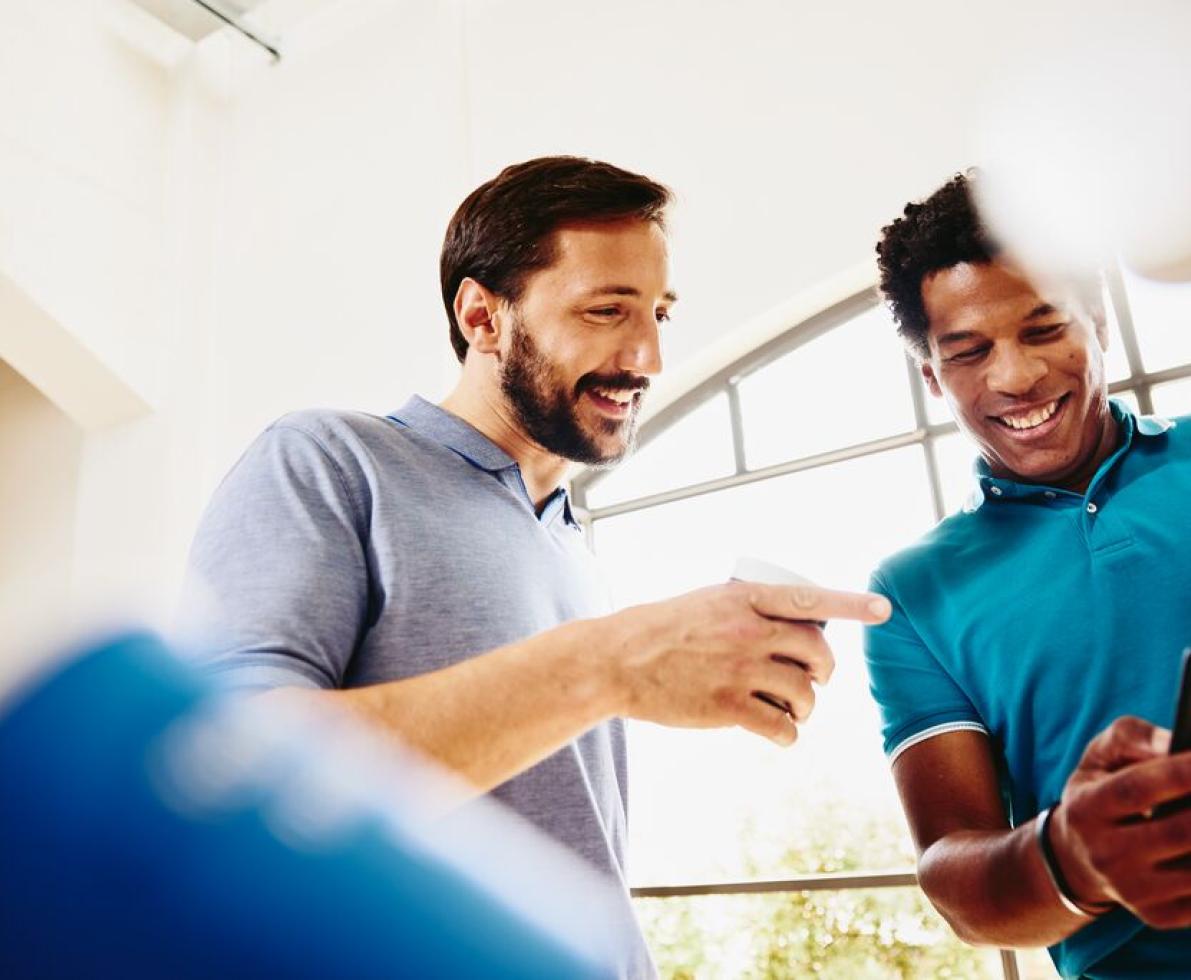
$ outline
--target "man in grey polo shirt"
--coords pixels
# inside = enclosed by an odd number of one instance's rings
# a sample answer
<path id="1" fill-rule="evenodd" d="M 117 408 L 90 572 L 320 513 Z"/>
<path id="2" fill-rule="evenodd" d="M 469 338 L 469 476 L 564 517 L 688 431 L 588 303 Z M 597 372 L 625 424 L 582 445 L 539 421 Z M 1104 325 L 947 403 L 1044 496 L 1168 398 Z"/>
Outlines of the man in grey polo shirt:
<path id="1" fill-rule="evenodd" d="M 440 407 L 416 397 L 386 419 L 351 412 L 307 411 L 283 417 L 260 436 L 221 485 L 202 521 L 192 553 L 190 581 L 213 599 L 212 620 L 222 640 L 212 665 L 237 686 L 271 690 L 269 697 L 337 703 L 384 728 L 498 798 L 605 872 L 624 882 L 626 799 L 624 716 L 684 727 L 740 726 L 787 746 L 814 705 L 813 681 L 826 681 L 834 662 L 820 630 L 807 621 L 841 617 L 876 623 L 889 614 L 886 599 L 869 595 L 734 582 L 613 614 L 562 485 L 571 462 L 610 465 L 630 451 L 641 398 L 660 367 L 659 330 L 673 304 L 664 216 L 671 194 L 653 181 L 600 162 L 556 156 L 509 167 L 464 200 L 448 227 L 439 269 L 451 340 L 462 367 L 458 385 Z M 643 943 L 626 953 L 625 975 L 650 975 L 652 968 Z"/>

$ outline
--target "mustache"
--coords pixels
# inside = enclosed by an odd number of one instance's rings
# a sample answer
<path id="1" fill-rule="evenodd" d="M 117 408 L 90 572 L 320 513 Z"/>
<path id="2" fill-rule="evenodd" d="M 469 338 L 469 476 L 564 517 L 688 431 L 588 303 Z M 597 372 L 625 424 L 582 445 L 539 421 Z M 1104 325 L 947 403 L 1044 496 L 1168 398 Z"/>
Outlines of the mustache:
<path id="1" fill-rule="evenodd" d="M 650 388 L 650 378 L 633 374 L 629 372 L 617 372 L 613 374 L 590 374 L 582 376 L 576 384 L 575 390 L 576 395 L 593 388 L 602 388 L 614 391 L 631 391 L 643 394 Z"/>

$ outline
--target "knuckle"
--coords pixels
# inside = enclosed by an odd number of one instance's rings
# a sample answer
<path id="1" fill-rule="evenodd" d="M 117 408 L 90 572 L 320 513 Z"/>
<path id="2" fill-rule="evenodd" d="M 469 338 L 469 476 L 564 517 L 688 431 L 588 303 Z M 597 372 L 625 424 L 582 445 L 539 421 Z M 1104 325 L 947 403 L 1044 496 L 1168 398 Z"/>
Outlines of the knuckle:
<path id="1" fill-rule="evenodd" d="M 1116 805 L 1125 810 L 1131 811 L 1139 806 L 1140 798 L 1139 788 L 1133 779 L 1117 779 L 1111 783 L 1108 789 L 1111 799 Z"/>

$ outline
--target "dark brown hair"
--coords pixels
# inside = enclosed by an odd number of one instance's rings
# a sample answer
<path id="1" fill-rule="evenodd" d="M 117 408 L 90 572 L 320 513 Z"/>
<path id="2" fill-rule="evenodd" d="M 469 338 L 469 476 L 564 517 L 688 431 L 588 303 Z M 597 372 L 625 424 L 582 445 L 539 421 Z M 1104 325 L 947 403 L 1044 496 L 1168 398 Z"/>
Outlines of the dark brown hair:
<path id="1" fill-rule="evenodd" d="M 468 276 L 511 303 L 518 301 L 529 273 L 551 266 L 555 256 L 553 232 L 564 223 L 583 221 L 613 221 L 630 218 L 652 221 L 664 228 L 665 210 L 673 198 L 668 188 L 642 176 L 602 162 L 571 156 L 542 157 L 504 168 L 496 177 L 474 190 L 457 209 L 447 228 L 440 259 L 440 278 L 443 300 L 450 324 L 450 340 L 460 363 L 464 360 L 468 346 L 454 315 L 454 302 L 460 283 Z"/>

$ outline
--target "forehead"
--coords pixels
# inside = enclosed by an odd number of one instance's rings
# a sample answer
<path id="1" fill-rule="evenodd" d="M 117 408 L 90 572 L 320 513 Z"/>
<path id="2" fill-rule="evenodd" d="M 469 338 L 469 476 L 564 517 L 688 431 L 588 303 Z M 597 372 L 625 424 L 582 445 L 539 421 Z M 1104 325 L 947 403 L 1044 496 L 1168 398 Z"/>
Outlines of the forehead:
<path id="1" fill-rule="evenodd" d="M 631 219 L 622 221 L 566 224 L 555 230 L 553 237 L 554 261 L 550 266 L 533 274 L 527 282 L 527 288 L 542 284 L 553 288 L 590 289 L 593 281 L 633 287 L 644 294 L 663 293 L 670 290 L 669 250 L 666 234 L 656 222 Z"/>
<path id="2" fill-rule="evenodd" d="M 962 263 L 939 271 L 925 278 L 922 284 L 923 302 L 932 336 L 958 331 L 977 331 L 986 332 L 1003 327 L 1016 327 L 1046 301 L 1026 278 L 1010 267 L 998 262 L 985 263 Z"/>

